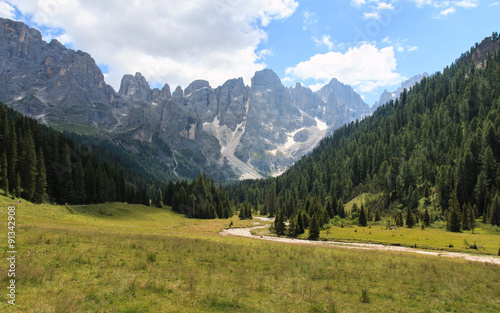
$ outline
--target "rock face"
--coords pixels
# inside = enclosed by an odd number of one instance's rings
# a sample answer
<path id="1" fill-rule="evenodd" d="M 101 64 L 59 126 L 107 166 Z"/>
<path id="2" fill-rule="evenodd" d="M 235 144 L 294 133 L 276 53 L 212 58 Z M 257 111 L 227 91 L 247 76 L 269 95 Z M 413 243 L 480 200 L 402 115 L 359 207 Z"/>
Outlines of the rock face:
<path id="1" fill-rule="evenodd" d="M 428 73 L 424 72 L 426 73 L 416 75 L 409 79 L 403 82 L 399 88 L 395 91 L 393 92 L 389 92 L 386 90 L 381 94 L 380 99 L 379 101 L 375 103 L 374 108 L 385 104 L 391 100 L 396 100 L 396 98 L 399 98 L 400 94 L 406 89 L 408 90 L 416 84 L 420 82 L 424 77 L 428 77 Z"/>
<path id="2" fill-rule="evenodd" d="M 303 155 L 311 151 L 319 142 L 335 128 L 369 114 L 370 109 L 352 89 L 334 79 L 319 91 L 315 93 L 299 84 L 292 88 L 286 88 L 273 70 L 266 69 L 255 73 L 250 86 L 246 86 L 242 78 L 228 80 L 221 86 L 214 88 L 205 80 L 196 80 L 183 90 L 179 85 L 172 94 L 168 83 L 161 89 L 152 89 L 144 76 L 139 73 L 124 76 L 118 92 L 105 83 L 103 74 L 89 54 L 71 50 L 54 40 L 48 44 L 42 40 L 41 33 L 19 22 L 0 19 L 0 100 L 23 113 L 37 118 L 43 123 L 63 129 L 101 135 L 120 145 L 130 147 L 128 151 L 141 154 L 141 147 L 147 146 L 150 152 L 142 154 L 145 163 L 162 162 L 176 175 L 183 177 L 194 177 L 201 171 L 217 179 L 257 178 L 281 173 Z"/>
<path id="3" fill-rule="evenodd" d="M 108 128 L 117 122 L 112 112 L 113 107 L 121 106 L 116 92 L 109 86 L 105 84 L 104 76 L 89 54 L 79 51 L 69 50 L 56 40 L 52 40 L 49 44 L 43 41 L 40 32 L 27 26 L 23 23 L 0 19 L 0 101 L 7 103 L 22 113 L 43 118 L 45 121 L 60 125 L 76 122 L 90 124 L 99 123 Z"/>

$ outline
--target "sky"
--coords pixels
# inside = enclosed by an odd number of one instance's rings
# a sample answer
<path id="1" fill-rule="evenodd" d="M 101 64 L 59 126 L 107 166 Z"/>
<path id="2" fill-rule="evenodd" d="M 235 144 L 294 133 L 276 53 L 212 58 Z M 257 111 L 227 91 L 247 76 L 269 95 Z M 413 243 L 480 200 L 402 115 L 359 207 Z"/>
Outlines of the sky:
<path id="1" fill-rule="evenodd" d="M 214 88 L 233 78 L 243 77 L 245 84 L 250 85 L 252 77 L 256 71 L 266 68 L 274 70 L 286 86 L 294 86 L 297 82 L 316 91 L 334 78 L 353 87 L 369 105 L 373 104 L 384 90 L 393 91 L 405 80 L 415 75 L 440 71 L 494 31 L 500 31 L 500 0 L 466 0 L 454 1 L 418 0 L 160 0 L 0 0 L 0 17 L 18 20 L 40 30 L 45 41 L 56 39 L 71 49 L 88 51 L 105 74 L 106 82 L 118 90 L 123 75 L 141 72 L 153 87 L 161 87 L 167 82 L 172 90 L 179 84 L 183 89 L 196 79 L 207 79 Z"/>

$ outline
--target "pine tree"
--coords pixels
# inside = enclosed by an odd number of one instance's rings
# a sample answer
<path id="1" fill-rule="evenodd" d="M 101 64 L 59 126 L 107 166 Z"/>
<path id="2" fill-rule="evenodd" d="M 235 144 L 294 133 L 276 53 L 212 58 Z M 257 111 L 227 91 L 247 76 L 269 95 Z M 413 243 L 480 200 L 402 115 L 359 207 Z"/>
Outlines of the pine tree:
<path id="1" fill-rule="evenodd" d="M 22 192 L 21 196 L 28 200 L 32 200 L 35 192 L 36 178 L 37 174 L 37 170 L 35 145 L 32 136 L 31 132 L 29 132 L 23 141 L 23 149 L 20 158 L 20 163 L 23 166 L 20 166 L 21 184 Z"/>
<path id="2" fill-rule="evenodd" d="M 74 174 L 73 180 L 75 196 L 75 201 L 78 203 L 82 203 L 86 202 L 87 197 L 86 190 L 86 184 L 84 170 L 81 163 L 79 163 L 75 169 Z"/>
<path id="3" fill-rule="evenodd" d="M 397 214 L 396 212 L 395 223 L 396 227 L 402 227 L 403 225 L 403 215 L 401 210 L 398 210 Z"/>
<path id="4" fill-rule="evenodd" d="M 489 224 L 494 225 L 500 226 L 500 196 L 498 192 L 496 192 L 495 197 L 494 195 L 490 208 Z"/>
<path id="5" fill-rule="evenodd" d="M 413 228 L 413 227 L 415 224 L 415 219 L 411 209 L 408 207 L 406 211 L 407 211 L 406 218 L 406 226 L 409 228 Z"/>
<path id="6" fill-rule="evenodd" d="M 320 228 L 319 224 L 318 217 L 315 213 L 311 219 L 309 230 L 309 239 L 315 240 L 319 239 L 320 232 Z"/>
<path id="7" fill-rule="evenodd" d="M 364 209 L 363 205 L 361 205 L 361 209 L 359 211 L 359 215 L 358 224 L 359 226 L 366 227 L 367 225 L 367 220 Z"/>
<path id="8" fill-rule="evenodd" d="M 37 160 L 36 164 L 37 166 L 36 170 L 37 172 L 35 189 L 33 199 L 36 203 L 41 203 L 43 202 L 43 198 L 45 194 L 47 185 L 46 176 L 46 171 L 44 157 L 41 147 L 38 150 L 37 156 Z"/>
<path id="9" fill-rule="evenodd" d="M 469 212 L 469 226 L 472 232 L 473 233 L 476 226 L 476 214 L 477 208 L 475 204 Z"/>
<path id="10" fill-rule="evenodd" d="M 303 234 L 305 232 L 305 228 L 303 218 L 303 216 L 300 212 L 297 217 L 298 233 L 299 234 Z"/>
<path id="11" fill-rule="evenodd" d="M 15 128 L 15 124 L 12 123 L 10 128 L 9 135 L 7 142 L 8 144 L 6 148 L 7 155 L 8 171 L 8 180 L 10 184 L 10 191 L 14 196 L 19 197 L 20 195 L 20 178 L 17 171 L 18 157 L 17 150 L 18 152 L 17 136 Z"/>
<path id="12" fill-rule="evenodd" d="M 89 160 L 85 166 L 85 179 L 87 196 L 85 202 L 90 203 L 95 203 L 97 202 L 97 198 L 96 181 L 93 166 L 91 161 Z M 139 202 L 136 199 L 136 203 Z"/>
<path id="13" fill-rule="evenodd" d="M 5 150 L 2 154 L 0 161 L 1 170 L 0 173 L 0 178 L 4 192 L 4 193 L 7 197 L 9 194 L 9 188 L 8 173 L 8 169 L 7 156 Z"/>
<path id="14" fill-rule="evenodd" d="M 461 223 L 461 229 L 464 230 L 470 230 L 470 210 L 472 210 L 471 204 L 469 202 L 468 204 L 464 203 L 462 206 L 462 211 L 461 218 L 462 216 Z"/>
<path id="15" fill-rule="evenodd" d="M 161 188 L 158 188 L 155 198 L 154 203 L 155 207 L 160 208 L 162 208 L 162 202 L 163 198 L 161 190 Z"/>
<path id="16" fill-rule="evenodd" d="M 275 218 L 274 227 L 277 235 L 284 235 L 286 230 L 285 220 L 284 213 L 283 214 L 282 210 L 279 210 Z"/>
<path id="17" fill-rule="evenodd" d="M 454 191 L 450 199 L 448 207 L 448 212 L 446 229 L 449 231 L 454 232 L 460 232 L 461 228 L 460 207 L 457 196 L 456 191 Z"/>
<path id="18" fill-rule="evenodd" d="M 430 225 L 430 216 L 428 211 L 427 208 L 426 208 L 423 215 L 423 224 L 425 227 L 429 227 Z"/>
<path id="19" fill-rule="evenodd" d="M 252 212 L 252 208 L 250 204 L 250 203 L 247 202 L 246 209 L 246 215 L 247 219 L 248 219 L 252 220 L 253 219 Z"/>

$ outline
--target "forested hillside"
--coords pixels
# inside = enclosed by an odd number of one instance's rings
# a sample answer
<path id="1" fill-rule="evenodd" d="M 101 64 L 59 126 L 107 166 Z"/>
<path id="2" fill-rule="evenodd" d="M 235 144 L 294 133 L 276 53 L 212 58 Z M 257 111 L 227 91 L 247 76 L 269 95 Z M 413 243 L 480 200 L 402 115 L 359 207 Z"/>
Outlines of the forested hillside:
<path id="1" fill-rule="evenodd" d="M 39 124 L 33 119 L 25 117 L 0 103 L 0 187 L 6 195 L 22 198 L 39 203 L 46 201 L 61 203 L 99 203 L 109 201 L 124 201 L 149 205 L 149 198 L 146 191 L 150 180 L 132 171 L 125 172 L 123 167 L 98 159 L 92 152 L 92 147 L 76 143 L 59 132 Z"/>
<path id="2" fill-rule="evenodd" d="M 429 223 L 435 220 L 447 220 L 448 230 L 457 231 L 474 227 L 475 218 L 482 217 L 484 222 L 499 225 L 500 195 L 500 57 L 498 35 L 496 33 L 463 55 L 444 70 L 422 80 L 409 91 L 405 90 L 396 101 L 391 101 L 377 109 L 373 115 L 363 120 L 350 123 L 335 131 L 331 137 L 324 139 L 310 155 L 301 159 L 283 175 L 272 179 L 240 183 L 229 187 L 230 194 L 236 202 L 249 202 L 266 214 L 277 214 L 277 225 L 284 219 L 291 219 L 291 233 L 297 233 L 297 225 L 316 227 L 315 222 L 320 227 L 336 216 L 342 218 L 349 215 L 360 223 L 383 216 L 391 217 L 398 225 L 403 225 L 403 219 L 410 227 L 419 221 Z M 358 210 L 354 207 L 354 212 L 344 212 L 343 204 L 365 193 L 375 195 Z"/>

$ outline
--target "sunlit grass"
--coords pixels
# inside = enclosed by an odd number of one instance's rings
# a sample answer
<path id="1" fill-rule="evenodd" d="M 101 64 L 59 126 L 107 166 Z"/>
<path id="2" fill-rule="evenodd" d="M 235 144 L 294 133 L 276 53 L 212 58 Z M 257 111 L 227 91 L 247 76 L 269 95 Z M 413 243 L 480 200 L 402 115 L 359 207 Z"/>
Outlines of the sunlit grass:
<path id="1" fill-rule="evenodd" d="M 16 207 L 18 226 L 17 306 L 13 308 L 7 305 L 4 293 L 0 296 L 0 311 L 17 312 L 388 312 L 441 312 L 445 311 L 468 312 L 496 312 L 500 304 L 500 271 L 497 265 L 472 263 L 456 259 L 443 259 L 427 256 L 368 251 L 357 251 L 266 242 L 253 239 L 219 236 L 218 232 L 229 225 L 229 220 L 190 220 L 169 210 L 115 203 L 84 207 L 66 207 L 23 203 Z M 240 221 L 234 217 L 234 226 L 250 226 L 256 221 Z M 0 197 L 0 211 L 9 204 L 5 198 Z M 7 282 L 6 275 L 1 275 L 2 289 Z M 5 260 L 6 255 L 4 251 L 0 257 Z M 6 240 L 3 232 L 0 239 Z"/>

